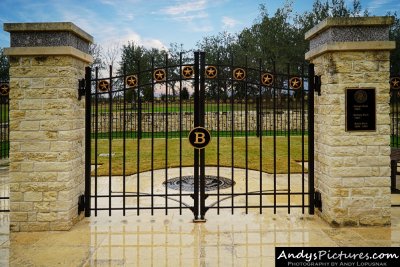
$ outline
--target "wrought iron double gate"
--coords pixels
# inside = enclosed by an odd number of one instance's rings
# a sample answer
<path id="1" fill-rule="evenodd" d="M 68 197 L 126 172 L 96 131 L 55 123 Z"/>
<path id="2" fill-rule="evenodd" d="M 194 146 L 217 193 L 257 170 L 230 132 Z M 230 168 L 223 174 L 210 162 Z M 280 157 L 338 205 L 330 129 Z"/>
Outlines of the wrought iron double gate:
<path id="1" fill-rule="evenodd" d="M 119 74 L 113 75 L 112 66 L 106 78 L 101 77 L 99 69 L 87 68 L 85 78 L 80 85 L 80 93 L 86 97 L 86 166 L 85 216 L 90 216 L 93 211 L 96 216 L 102 211 L 111 215 L 120 211 L 123 215 L 130 211 L 153 214 L 159 210 L 164 210 L 166 215 L 171 210 L 178 210 L 180 214 L 188 211 L 193 212 L 195 220 L 204 220 L 206 213 L 213 209 L 218 215 L 223 209 L 231 212 L 255 210 L 261 213 L 267 209 L 276 210 L 283 209 L 290 213 L 295 209 L 314 214 L 313 149 L 313 100 L 314 72 L 312 64 L 308 67 L 287 65 L 285 71 L 279 72 L 276 65 L 247 59 L 207 59 L 205 52 L 195 52 L 193 59 L 182 53 L 178 59 L 165 57 L 160 64 L 153 59 L 145 66 L 139 62 L 123 67 Z M 188 136 L 194 128 L 203 131 L 195 133 L 191 145 Z M 208 132 L 212 138 L 204 149 L 197 148 L 208 142 Z"/>

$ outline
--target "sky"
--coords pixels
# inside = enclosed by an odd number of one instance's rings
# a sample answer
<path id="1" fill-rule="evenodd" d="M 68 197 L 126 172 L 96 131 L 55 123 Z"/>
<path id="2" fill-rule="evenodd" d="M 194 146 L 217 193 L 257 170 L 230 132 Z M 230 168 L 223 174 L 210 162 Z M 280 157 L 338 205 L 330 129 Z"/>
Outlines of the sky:
<path id="1" fill-rule="evenodd" d="M 94 37 L 94 41 L 102 46 L 103 50 L 124 45 L 130 41 L 146 47 L 166 48 L 172 43 L 182 44 L 184 49 L 196 48 L 196 43 L 206 36 L 211 36 L 223 31 L 234 33 L 252 25 L 259 14 L 259 4 L 265 4 L 269 14 L 273 14 L 277 8 L 283 6 L 284 0 L 0 0 L 0 23 L 41 22 L 72 22 Z M 400 0 L 361 0 L 362 7 L 368 9 L 372 15 L 384 15 L 389 11 L 400 11 Z M 301 13 L 306 10 L 311 10 L 313 0 L 293 0 L 293 7 L 295 11 Z M 0 30 L 0 47 L 9 47 L 9 33 Z M 346 0 L 349 4 L 353 0 Z"/>

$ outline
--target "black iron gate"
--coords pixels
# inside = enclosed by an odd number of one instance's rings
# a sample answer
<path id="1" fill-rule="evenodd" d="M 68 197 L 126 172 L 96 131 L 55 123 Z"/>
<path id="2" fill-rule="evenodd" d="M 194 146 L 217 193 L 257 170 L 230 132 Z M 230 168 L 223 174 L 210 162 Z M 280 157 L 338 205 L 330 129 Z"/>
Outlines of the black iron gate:
<path id="1" fill-rule="evenodd" d="M 0 172 L 5 171 L 1 161 L 5 159 L 9 158 L 9 93 L 10 89 L 8 81 L 0 81 Z M 9 188 L 8 184 L 5 180 L 0 177 L 0 213 L 5 212 L 9 212 Z"/>
<path id="2" fill-rule="evenodd" d="M 178 210 L 180 214 L 187 211 L 193 212 L 196 221 L 205 220 L 205 214 L 213 209 L 218 215 L 223 209 L 231 212 L 255 210 L 261 213 L 266 209 L 276 210 L 283 209 L 290 213 L 295 209 L 314 214 L 313 149 L 313 97 L 314 73 L 313 66 L 286 65 L 286 71 L 278 72 L 276 64 L 250 60 L 218 57 L 213 60 L 207 58 L 205 52 L 195 52 L 193 59 L 182 53 L 178 59 L 165 58 L 161 63 L 154 60 L 146 67 L 137 61 L 132 75 L 125 65 L 120 73 L 114 74 L 111 66 L 107 75 L 101 75 L 99 70 L 87 68 L 85 79 L 81 81 L 81 94 L 86 96 L 86 171 L 85 216 L 104 211 L 110 215 L 120 210 L 124 216 L 129 211 L 154 214 L 158 210 L 164 210 L 166 215 L 171 210 Z M 188 135 L 192 135 L 192 143 L 189 142 Z"/>
<path id="3" fill-rule="evenodd" d="M 9 157 L 9 90 L 10 90 L 8 81 L 0 81 L 0 159 L 7 158 Z"/>

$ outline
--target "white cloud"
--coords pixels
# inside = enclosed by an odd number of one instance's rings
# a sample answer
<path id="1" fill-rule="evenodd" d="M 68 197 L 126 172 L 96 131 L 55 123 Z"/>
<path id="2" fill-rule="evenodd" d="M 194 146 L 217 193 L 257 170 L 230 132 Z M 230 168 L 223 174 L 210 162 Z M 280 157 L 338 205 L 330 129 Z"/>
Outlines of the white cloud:
<path id="1" fill-rule="evenodd" d="M 373 10 L 381 8 L 383 5 L 387 5 L 386 4 L 391 2 L 391 0 L 374 0 L 370 2 L 367 7 L 368 10 Z"/>
<path id="2" fill-rule="evenodd" d="M 207 1 L 205 0 L 189 1 L 191 2 L 179 0 L 176 5 L 165 8 L 161 10 L 162 13 L 173 16 L 181 15 L 186 13 L 200 11 L 206 9 L 207 5 Z"/>
<path id="3" fill-rule="evenodd" d="M 224 16 L 222 19 L 223 27 L 226 28 L 233 28 L 240 23 L 239 21 L 235 20 L 236 19 L 230 17 Z"/>
<path id="4" fill-rule="evenodd" d="M 194 20 L 199 20 L 203 19 L 204 20 L 208 18 L 209 17 L 207 13 L 205 12 L 201 12 L 194 14 L 190 15 L 174 16 L 173 19 L 179 21 L 192 22 Z"/>

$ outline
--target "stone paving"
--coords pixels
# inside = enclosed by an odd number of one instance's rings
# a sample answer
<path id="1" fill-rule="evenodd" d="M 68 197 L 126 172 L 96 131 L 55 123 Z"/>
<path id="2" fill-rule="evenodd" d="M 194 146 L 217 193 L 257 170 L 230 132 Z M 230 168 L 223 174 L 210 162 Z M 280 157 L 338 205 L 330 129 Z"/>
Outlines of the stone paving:
<path id="1" fill-rule="evenodd" d="M 207 213 L 207 223 L 192 223 L 192 213 L 186 211 L 181 215 L 170 211 L 167 216 L 161 211 L 153 216 L 147 214 L 123 216 L 117 214 L 110 217 L 104 215 L 84 219 L 69 231 L 37 232 L 26 233 L 22 232 L 8 234 L 9 221 L 7 212 L 0 214 L 0 266 L 198 266 L 274 266 L 274 246 L 325 246 L 329 247 L 342 246 L 367 246 L 400 247 L 400 207 L 392 207 L 392 225 L 388 227 L 358 227 L 336 228 L 327 224 L 318 217 L 296 213 L 288 215 L 286 210 L 280 210 L 277 214 L 267 211 L 263 214 L 236 212 L 232 215 L 228 212 L 223 212 L 219 215 L 213 214 L 214 210 Z M 7 170 L 1 169 L 0 173 L 1 181 L 7 181 Z M 400 195 L 392 195 L 392 202 L 400 205 Z"/>

